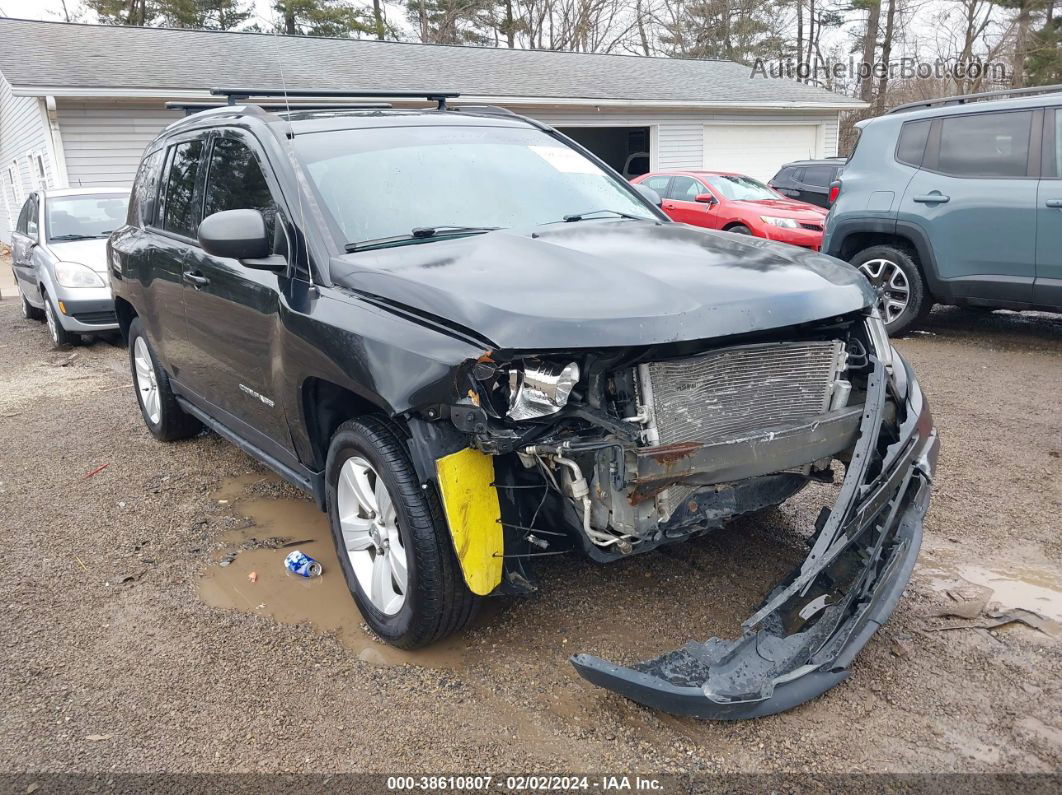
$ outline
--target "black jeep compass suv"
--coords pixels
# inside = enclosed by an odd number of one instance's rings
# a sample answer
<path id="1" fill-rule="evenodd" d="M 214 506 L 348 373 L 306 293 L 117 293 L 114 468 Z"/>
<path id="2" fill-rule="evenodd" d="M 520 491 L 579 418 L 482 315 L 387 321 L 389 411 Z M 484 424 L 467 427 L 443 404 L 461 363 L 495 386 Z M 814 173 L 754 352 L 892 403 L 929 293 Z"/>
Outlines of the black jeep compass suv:
<path id="1" fill-rule="evenodd" d="M 147 149 L 136 180 L 127 224 L 111 237 L 109 256 L 117 314 L 128 341 L 136 392 L 147 428 L 163 442 L 212 429 L 308 492 L 328 513 L 346 582 L 367 623 L 383 638 L 405 648 L 430 643 L 465 625 L 483 596 L 534 590 L 534 556 L 575 549 L 604 564 L 717 529 L 735 517 L 781 503 L 812 481 L 840 481 L 837 501 L 808 532 L 809 556 L 763 602 L 734 641 L 714 638 L 626 669 L 585 654 L 571 659 L 583 677 L 651 706 L 705 717 L 740 718 L 777 712 L 815 696 L 847 676 L 848 663 L 892 610 L 915 565 L 938 445 L 931 415 L 910 367 L 889 345 L 867 281 L 850 265 L 812 251 L 668 222 L 651 191 L 633 187 L 585 149 L 540 123 L 492 108 L 448 108 L 400 111 L 386 106 L 271 111 L 242 97 L 235 104 L 197 112 L 167 127 Z"/>

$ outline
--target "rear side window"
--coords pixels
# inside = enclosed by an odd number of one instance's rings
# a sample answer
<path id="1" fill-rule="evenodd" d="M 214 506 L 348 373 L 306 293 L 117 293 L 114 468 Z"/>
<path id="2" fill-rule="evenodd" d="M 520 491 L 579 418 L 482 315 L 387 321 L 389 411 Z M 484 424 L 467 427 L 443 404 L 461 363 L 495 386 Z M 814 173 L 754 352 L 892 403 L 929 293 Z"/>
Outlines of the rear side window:
<path id="1" fill-rule="evenodd" d="M 965 177 L 1019 177 L 1027 175 L 1030 133 L 1032 120 L 1032 111 L 981 113 L 967 116 L 947 117 L 941 120 L 941 134 L 937 170 L 946 174 Z"/>
<path id="2" fill-rule="evenodd" d="M 805 170 L 803 182 L 808 185 L 826 187 L 833 181 L 836 173 L 836 168 L 829 166 L 809 166 Z"/>
<path id="3" fill-rule="evenodd" d="M 193 239 L 197 235 L 198 213 L 194 201 L 194 196 L 203 144 L 200 140 L 181 142 L 171 148 L 170 165 L 167 173 L 164 200 L 160 215 L 162 228 Z"/>
<path id="4" fill-rule="evenodd" d="M 931 125 L 930 119 L 912 122 L 908 122 L 902 125 L 896 152 L 896 159 L 901 162 L 919 168 L 922 164 Z"/>
<path id="5" fill-rule="evenodd" d="M 645 179 L 640 183 L 655 191 L 663 197 L 666 193 L 666 189 L 671 178 L 670 176 L 655 176 Z"/>
<path id="6" fill-rule="evenodd" d="M 157 195 L 161 161 L 163 154 L 163 150 L 157 150 L 146 155 L 143 159 L 134 182 L 127 219 L 128 224 L 134 226 L 151 225 L 154 221 L 154 212 Z"/>
<path id="7" fill-rule="evenodd" d="M 272 240 L 276 219 L 276 206 L 258 161 L 251 149 L 239 140 L 231 138 L 218 138 L 213 142 L 207 175 L 204 202 L 204 217 L 223 211 L 237 209 L 252 209 L 260 211 L 264 217 L 269 235 Z"/>

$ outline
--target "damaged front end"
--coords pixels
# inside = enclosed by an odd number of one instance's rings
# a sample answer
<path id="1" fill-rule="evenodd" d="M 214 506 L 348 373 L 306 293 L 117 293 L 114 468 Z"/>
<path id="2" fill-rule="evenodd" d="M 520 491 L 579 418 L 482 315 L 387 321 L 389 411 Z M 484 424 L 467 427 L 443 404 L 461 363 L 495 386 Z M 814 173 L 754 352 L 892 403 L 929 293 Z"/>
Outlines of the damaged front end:
<path id="1" fill-rule="evenodd" d="M 717 529 L 734 518 L 785 502 L 813 480 L 832 482 L 837 461 L 845 468 L 839 497 L 832 509 L 823 509 L 810 541 L 812 551 L 743 625 L 743 635 L 732 642 L 713 638 L 626 668 L 588 655 L 571 659 L 582 677 L 648 706 L 709 719 L 737 719 L 775 713 L 810 699 L 846 677 L 846 666 L 890 614 L 915 565 L 938 445 L 929 409 L 907 364 L 891 348 L 878 318 L 859 312 L 782 331 L 715 343 L 684 342 L 630 349 L 505 357 L 496 351 L 467 364 L 459 377 L 464 398 L 446 409 L 463 445 L 490 458 L 492 489 L 498 498 L 477 516 L 497 513 L 497 542 L 478 545 L 496 563 L 497 573 L 481 576 L 485 557 L 477 564 L 467 556 L 475 545 L 458 517 L 477 510 L 467 497 L 467 468 L 452 475 L 439 468 L 440 487 L 467 581 L 476 564 L 480 594 L 493 589 L 519 593 L 533 587 L 528 561 L 575 546 L 600 563 Z"/>

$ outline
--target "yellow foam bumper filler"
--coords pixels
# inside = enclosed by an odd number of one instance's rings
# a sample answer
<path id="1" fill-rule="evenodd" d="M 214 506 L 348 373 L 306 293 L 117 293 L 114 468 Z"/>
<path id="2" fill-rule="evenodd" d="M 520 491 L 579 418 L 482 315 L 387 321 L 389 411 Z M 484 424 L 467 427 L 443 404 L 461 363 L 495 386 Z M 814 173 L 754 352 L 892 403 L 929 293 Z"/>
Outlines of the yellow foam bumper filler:
<path id="1" fill-rule="evenodd" d="M 495 480 L 493 457 L 470 448 L 437 459 L 436 464 L 443 505 L 465 581 L 471 591 L 479 595 L 489 594 L 501 582 L 504 544 L 498 493 L 493 484 Z"/>

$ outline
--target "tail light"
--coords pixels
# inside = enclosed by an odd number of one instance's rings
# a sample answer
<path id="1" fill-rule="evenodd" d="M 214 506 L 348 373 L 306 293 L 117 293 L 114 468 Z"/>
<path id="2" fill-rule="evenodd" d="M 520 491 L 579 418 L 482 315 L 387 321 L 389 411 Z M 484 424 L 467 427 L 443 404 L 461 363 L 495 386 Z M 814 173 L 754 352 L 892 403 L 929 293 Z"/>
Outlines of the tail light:
<path id="1" fill-rule="evenodd" d="M 832 205 L 835 202 L 839 195 L 841 190 L 841 180 L 836 180 L 830 186 L 828 197 L 828 204 Z"/>

